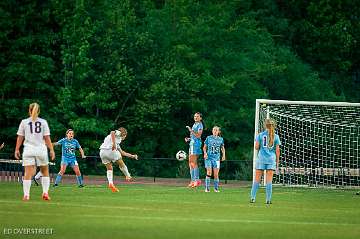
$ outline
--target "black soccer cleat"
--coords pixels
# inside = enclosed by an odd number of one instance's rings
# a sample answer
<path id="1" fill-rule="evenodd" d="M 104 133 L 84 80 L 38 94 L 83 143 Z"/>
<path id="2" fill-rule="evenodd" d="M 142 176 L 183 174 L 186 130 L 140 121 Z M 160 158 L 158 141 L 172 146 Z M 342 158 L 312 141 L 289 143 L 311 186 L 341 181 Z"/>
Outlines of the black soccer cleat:
<path id="1" fill-rule="evenodd" d="M 267 206 L 268 205 L 272 204 L 272 202 L 270 201 L 266 201 Z"/>
<path id="2" fill-rule="evenodd" d="M 82 188 L 85 186 L 82 184 L 81 184 L 77 187 Z"/>
<path id="3" fill-rule="evenodd" d="M 255 203 L 255 199 L 250 199 L 250 203 Z"/>
<path id="4" fill-rule="evenodd" d="M 39 183 L 35 177 L 33 177 L 33 181 L 36 186 L 39 186 Z"/>
<path id="5" fill-rule="evenodd" d="M 60 185 L 56 184 L 53 184 L 53 187 L 58 187 Z"/>

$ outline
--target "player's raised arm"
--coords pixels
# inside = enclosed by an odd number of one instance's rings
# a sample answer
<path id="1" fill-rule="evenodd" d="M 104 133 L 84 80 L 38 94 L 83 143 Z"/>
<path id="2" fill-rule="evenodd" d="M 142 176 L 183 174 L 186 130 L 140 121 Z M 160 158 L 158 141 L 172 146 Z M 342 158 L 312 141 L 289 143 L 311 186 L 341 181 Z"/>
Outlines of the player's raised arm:
<path id="1" fill-rule="evenodd" d="M 202 132 L 203 134 L 203 129 L 199 129 L 196 133 L 191 127 L 187 126 L 186 126 L 188 129 L 190 133 L 190 136 L 192 134 L 193 135 L 197 138 L 201 138 Z"/>

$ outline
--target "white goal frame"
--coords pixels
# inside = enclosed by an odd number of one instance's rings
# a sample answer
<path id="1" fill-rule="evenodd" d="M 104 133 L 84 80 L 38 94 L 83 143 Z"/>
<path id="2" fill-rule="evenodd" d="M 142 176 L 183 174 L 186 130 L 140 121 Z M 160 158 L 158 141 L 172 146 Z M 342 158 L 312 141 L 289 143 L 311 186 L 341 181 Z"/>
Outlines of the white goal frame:
<path id="1" fill-rule="evenodd" d="M 338 102 L 316 101 L 296 101 L 278 100 L 260 99 L 256 99 L 255 117 L 254 130 L 254 139 L 255 139 L 257 135 L 258 134 L 265 129 L 260 129 L 260 121 L 259 123 L 260 117 L 260 109 L 261 105 L 266 105 L 266 118 L 272 117 L 271 116 L 271 105 L 305 105 L 310 106 L 308 105 L 315 106 L 333 106 L 338 107 L 336 106 L 343 107 L 359 107 L 358 113 L 359 111 L 360 113 L 360 103 Z M 255 140 L 254 140 L 253 157 L 253 182 L 255 178 L 255 163 L 257 156 L 258 151 L 256 150 L 255 149 Z M 263 183 L 266 184 L 266 170 L 264 173 L 263 179 Z M 280 154 L 280 165 L 281 163 L 282 151 Z M 358 169 L 358 170 L 360 174 L 360 169 Z M 302 185 L 297 185 L 297 186 L 301 186 Z M 275 179 L 275 175 L 274 173 L 274 177 Z M 282 142 L 281 138 L 280 139 Z"/>

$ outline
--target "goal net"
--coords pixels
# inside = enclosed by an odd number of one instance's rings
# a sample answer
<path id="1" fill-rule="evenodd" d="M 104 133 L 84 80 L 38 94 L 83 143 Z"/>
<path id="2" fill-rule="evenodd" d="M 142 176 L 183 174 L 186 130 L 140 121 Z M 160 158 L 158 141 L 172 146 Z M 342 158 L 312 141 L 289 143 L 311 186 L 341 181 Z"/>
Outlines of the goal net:
<path id="1" fill-rule="evenodd" d="M 360 187 L 360 103 L 330 102 L 316 102 L 294 101 L 270 100 L 256 100 L 255 135 L 264 130 L 264 120 L 269 117 L 275 120 L 277 124 L 276 132 L 279 136 L 282 144 L 280 147 L 281 151 L 278 171 L 273 180 L 274 183 L 291 186 L 306 186 L 317 187 L 321 186 L 330 187 Z M 254 164 L 255 166 L 256 152 L 254 151 Z"/>

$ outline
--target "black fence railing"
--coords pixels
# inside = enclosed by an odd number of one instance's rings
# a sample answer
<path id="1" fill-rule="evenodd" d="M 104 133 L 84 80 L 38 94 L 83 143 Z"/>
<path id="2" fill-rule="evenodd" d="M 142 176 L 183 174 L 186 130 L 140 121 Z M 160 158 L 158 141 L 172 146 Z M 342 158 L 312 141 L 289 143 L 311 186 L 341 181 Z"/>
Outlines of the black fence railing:
<path id="1" fill-rule="evenodd" d="M 124 161 L 128 168 L 132 176 L 151 177 L 155 183 L 156 178 L 189 178 L 189 168 L 187 160 L 179 161 L 175 158 L 161 158 L 140 158 L 139 160 L 135 160 L 124 158 Z M 228 180 L 252 180 L 252 166 L 253 164 L 251 160 L 226 160 L 221 162 L 220 175 L 220 179 L 224 180 L 226 184 Z M 4 181 L 4 178 L 18 178 L 22 176 L 23 168 L 20 161 L 14 160 L 13 155 L 7 154 L 0 154 L 0 181 Z M 78 161 L 80 169 L 83 175 L 106 175 L 106 169 L 99 156 L 88 156 L 84 159 L 79 158 Z M 58 172 L 60 168 L 60 162 L 62 160 L 58 157 L 50 166 L 50 173 L 54 174 Z M 199 159 L 198 162 L 201 179 L 205 177 L 206 173 L 203 159 Z M 122 173 L 114 167 L 114 175 L 122 175 Z M 67 169 L 66 173 L 73 174 L 72 169 Z"/>

